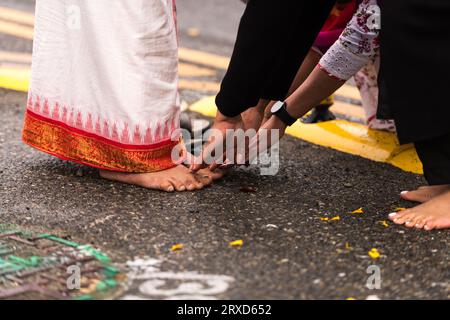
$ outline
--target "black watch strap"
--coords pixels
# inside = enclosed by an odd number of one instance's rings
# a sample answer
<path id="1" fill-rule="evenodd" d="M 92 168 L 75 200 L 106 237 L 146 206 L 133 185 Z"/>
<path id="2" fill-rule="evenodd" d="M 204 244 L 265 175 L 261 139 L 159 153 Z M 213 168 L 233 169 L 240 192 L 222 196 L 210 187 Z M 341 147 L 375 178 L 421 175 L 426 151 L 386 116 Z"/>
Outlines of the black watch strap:
<path id="1" fill-rule="evenodd" d="M 273 108 L 277 110 L 273 111 L 272 110 L 272 114 L 276 116 L 288 126 L 292 126 L 298 119 L 295 118 L 290 115 L 287 110 L 287 106 L 286 102 L 282 102 L 280 101 L 275 104 Z"/>

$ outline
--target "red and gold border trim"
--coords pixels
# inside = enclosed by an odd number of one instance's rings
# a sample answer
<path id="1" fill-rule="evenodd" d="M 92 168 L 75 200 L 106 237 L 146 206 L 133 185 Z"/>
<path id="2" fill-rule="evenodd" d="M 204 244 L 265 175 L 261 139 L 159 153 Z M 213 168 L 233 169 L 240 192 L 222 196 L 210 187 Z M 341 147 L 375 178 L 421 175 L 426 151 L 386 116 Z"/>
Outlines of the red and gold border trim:
<path id="1" fill-rule="evenodd" d="M 108 140 L 94 134 L 84 132 L 75 128 L 69 126 L 61 122 L 43 117 L 28 109 L 25 116 L 24 127 L 22 137 L 24 142 L 37 149 L 62 159 L 102 169 L 123 172 L 137 173 L 154 172 L 163 170 L 174 167 L 176 165 L 172 160 L 171 154 L 174 147 L 178 145 L 181 141 L 166 140 L 149 146 L 137 145 L 127 145 Z"/>

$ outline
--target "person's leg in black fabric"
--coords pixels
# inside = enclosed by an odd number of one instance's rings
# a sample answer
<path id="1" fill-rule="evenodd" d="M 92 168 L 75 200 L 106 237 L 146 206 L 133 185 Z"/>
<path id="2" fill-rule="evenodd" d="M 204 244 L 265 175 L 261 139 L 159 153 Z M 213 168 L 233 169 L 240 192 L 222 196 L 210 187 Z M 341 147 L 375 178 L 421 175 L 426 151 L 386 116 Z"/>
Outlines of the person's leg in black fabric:
<path id="1" fill-rule="evenodd" d="M 419 156 L 423 164 L 425 177 L 430 186 L 424 186 L 414 191 L 402 191 L 401 196 L 406 200 L 418 202 L 426 202 L 443 193 L 450 190 L 450 134 L 436 139 L 419 142 L 415 144 Z"/>
<path id="2" fill-rule="evenodd" d="M 414 191 L 405 191 L 400 195 L 406 200 L 418 202 L 422 202 L 423 204 L 414 208 L 399 213 L 391 214 L 391 219 L 398 224 L 404 224 L 409 227 L 424 228 L 428 230 L 439 228 L 450 228 L 450 134 L 435 139 L 431 139 L 415 143 L 418 154 L 423 164 L 425 177 L 429 185 L 420 188 Z"/>
<path id="3" fill-rule="evenodd" d="M 241 20 L 239 31 L 230 65 L 221 85 L 221 89 L 216 100 L 217 107 L 222 114 L 228 117 L 234 117 L 246 110 L 257 105 L 260 99 L 273 100 L 284 100 L 298 70 L 330 12 L 335 2 L 334 0 L 311 1 L 307 0 L 259 0 L 250 1 Z"/>
<path id="4" fill-rule="evenodd" d="M 450 42 L 441 39 L 448 39 L 450 32 L 448 17 L 450 13 L 450 2 L 446 0 L 379 0 L 382 22 L 381 39 L 381 66 L 382 92 L 387 93 L 387 102 L 391 113 L 395 120 L 400 141 L 404 143 L 416 142 L 419 155 L 424 163 L 425 174 L 433 188 L 421 188 L 422 192 L 428 193 L 428 196 L 419 197 L 417 192 L 411 194 L 403 192 L 402 197 L 412 196 L 417 200 L 425 201 L 420 205 L 402 212 L 390 214 L 390 219 L 398 224 L 430 230 L 437 228 L 450 228 L 450 191 L 444 191 L 444 185 L 450 183 L 447 178 L 450 168 L 448 163 L 450 146 L 444 137 L 450 134 L 448 122 L 450 111 L 448 104 L 442 103 L 442 95 L 447 89 L 446 81 L 434 81 L 430 79 L 438 79 L 450 72 Z"/>
<path id="5" fill-rule="evenodd" d="M 216 99 L 218 110 L 213 128 L 217 132 L 221 132 L 223 140 L 215 138 L 209 141 L 203 151 L 201 157 L 191 164 L 190 169 L 195 172 L 207 165 L 213 170 L 217 168 L 216 164 L 205 163 L 206 158 L 217 150 L 217 146 L 222 145 L 226 142 L 226 132 L 245 128 L 241 114 L 246 110 L 257 105 L 261 98 L 269 100 L 283 100 L 286 96 L 292 82 L 299 68 L 335 3 L 335 0 L 250 0 L 241 21 L 233 54 L 228 70 L 222 83 L 220 91 Z M 214 160 L 222 160 L 223 154 L 214 153 Z"/>

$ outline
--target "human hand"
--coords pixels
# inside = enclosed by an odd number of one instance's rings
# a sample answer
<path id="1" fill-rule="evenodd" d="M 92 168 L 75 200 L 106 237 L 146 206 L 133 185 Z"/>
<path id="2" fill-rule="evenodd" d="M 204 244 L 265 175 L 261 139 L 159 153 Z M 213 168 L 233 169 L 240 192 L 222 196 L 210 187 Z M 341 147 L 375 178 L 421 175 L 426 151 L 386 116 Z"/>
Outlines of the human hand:
<path id="1" fill-rule="evenodd" d="M 249 145 L 250 154 L 248 154 L 248 160 L 251 164 L 254 157 L 263 152 L 267 152 L 272 146 L 279 142 L 281 138 L 285 135 L 287 125 L 275 115 L 271 115 L 264 123 L 260 128 L 255 137 L 251 141 Z"/>
<path id="2" fill-rule="evenodd" d="M 232 146 L 227 146 L 227 142 L 230 138 L 234 140 L 234 135 L 237 130 L 244 130 L 244 124 L 241 115 L 234 117 L 228 117 L 217 111 L 215 121 L 211 129 L 207 130 L 212 134 L 208 138 L 207 142 L 203 147 L 201 155 L 193 159 L 193 163 L 191 163 L 190 168 L 191 172 L 196 172 L 203 168 L 209 167 L 208 168 L 213 171 L 219 167 L 223 167 L 225 163 L 227 155 L 231 154 L 235 157 L 232 159 L 236 159 L 237 155 L 236 147 L 237 143 L 233 143 Z"/>

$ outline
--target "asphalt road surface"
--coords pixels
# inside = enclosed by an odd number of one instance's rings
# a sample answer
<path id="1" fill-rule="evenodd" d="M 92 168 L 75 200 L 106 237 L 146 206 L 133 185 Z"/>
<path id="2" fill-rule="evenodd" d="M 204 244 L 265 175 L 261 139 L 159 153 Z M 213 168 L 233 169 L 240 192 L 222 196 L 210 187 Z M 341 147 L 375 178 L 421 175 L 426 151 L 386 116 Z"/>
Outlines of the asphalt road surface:
<path id="1" fill-rule="evenodd" d="M 16 224 L 24 228 L 46 228 L 63 232 L 84 243 L 90 243 L 108 253 L 118 265 L 141 258 L 150 259 L 147 267 L 157 266 L 161 283 L 152 283 L 156 290 L 144 290 L 132 284 L 127 295 L 151 298 L 204 297 L 230 299 L 320 299 L 450 299 L 450 244 L 449 231 L 418 231 L 383 223 L 395 208 L 413 205 L 399 200 L 398 192 L 425 184 L 424 177 L 404 172 L 387 164 L 378 163 L 290 138 L 281 143 L 281 170 L 276 176 L 261 176 L 257 167 L 233 170 L 224 180 L 205 190 L 193 193 L 167 194 L 114 183 L 100 179 L 96 170 L 65 162 L 33 150 L 20 142 L 22 122 L 27 94 L 0 89 L 0 224 Z M 180 0 L 178 6 L 182 46 L 224 55 L 230 55 L 243 5 L 236 0 Z M 0 35 L 0 50 L 30 52 L 32 42 L 9 35 Z M 0 4 L 33 13 L 33 1 L 0 0 Z M 372 273 L 366 271 L 369 266 L 380 271 L 380 288 L 368 289 Z M 381 254 L 378 259 L 371 258 L 367 253 L 374 248 Z M 183 97 L 191 102 L 194 96 L 192 92 L 183 92 Z M 183 250 L 171 251 L 173 244 L 184 244 Z M 340 220 L 324 221 L 320 218 L 337 216 Z M 229 246 L 234 240 L 242 240 L 242 246 Z M 365 211 L 361 214 L 349 214 L 360 207 Z"/>

